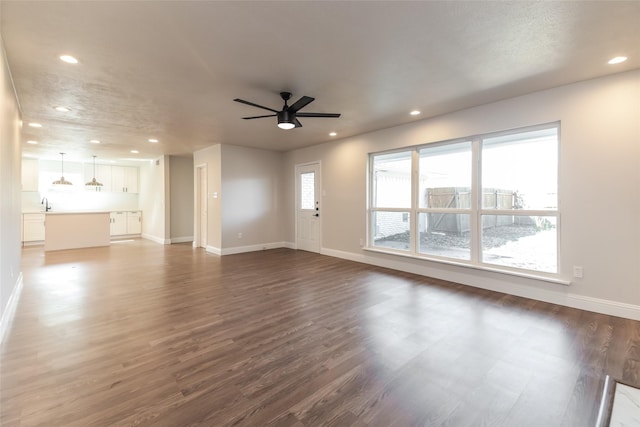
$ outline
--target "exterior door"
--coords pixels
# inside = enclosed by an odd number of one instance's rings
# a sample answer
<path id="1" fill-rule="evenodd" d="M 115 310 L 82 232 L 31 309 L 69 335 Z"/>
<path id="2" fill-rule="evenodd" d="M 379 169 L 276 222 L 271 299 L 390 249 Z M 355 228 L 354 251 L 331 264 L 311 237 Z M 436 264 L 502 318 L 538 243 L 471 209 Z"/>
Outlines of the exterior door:
<path id="1" fill-rule="evenodd" d="M 296 165 L 296 243 L 297 249 L 318 253 L 320 253 L 321 219 L 321 190 L 320 163 L 310 163 L 312 164 Z"/>

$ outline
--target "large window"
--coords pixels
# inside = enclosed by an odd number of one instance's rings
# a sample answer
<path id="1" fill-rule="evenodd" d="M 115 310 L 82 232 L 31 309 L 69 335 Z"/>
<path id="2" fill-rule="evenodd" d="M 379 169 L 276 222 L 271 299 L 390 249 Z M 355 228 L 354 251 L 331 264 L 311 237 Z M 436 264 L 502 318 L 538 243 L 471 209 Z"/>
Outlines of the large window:
<path id="1" fill-rule="evenodd" d="M 410 213 L 412 205 L 412 155 L 410 151 L 375 155 L 372 168 L 373 178 L 372 206 L 375 208 L 372 212 L 371 218 L 372 238 L 374 246 L 393 249 L 410 250 L 411 243 L 410 234 Z"/>
<path id="2" fill-rule="evenodd" d="M 431 144 L 392 152 L 370 154 L 369 247 L 433 259 L 453 260 L 458 262 L 550 273 L 558 273 L 558 232 L 559 222 L 558 199 L 558 125 L 554 124 L 497 134 L 486 135 L 455 141 Z"/>

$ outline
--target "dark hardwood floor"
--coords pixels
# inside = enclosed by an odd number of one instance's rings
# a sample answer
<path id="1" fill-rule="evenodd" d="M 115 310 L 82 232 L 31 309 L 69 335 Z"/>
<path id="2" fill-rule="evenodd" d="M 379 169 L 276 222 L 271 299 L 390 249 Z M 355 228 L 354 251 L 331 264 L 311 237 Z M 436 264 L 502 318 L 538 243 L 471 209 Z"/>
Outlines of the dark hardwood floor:
<path id="1" fill-rule="evenodd" d="M 594 426 L 605 374 L 637 385 L 640 381 L 640 322 L 597 314 L 285 248 L 218 258 L 185 244 L 165 246 L 138 239 L 102 248 L 43 253 L 41 246 L 23 250 L 24 287 L 13 324 L 2 346 L 0 397 L 2 426 L 105 426 L 109 425 L 206 426 L 495 426 Z"/>

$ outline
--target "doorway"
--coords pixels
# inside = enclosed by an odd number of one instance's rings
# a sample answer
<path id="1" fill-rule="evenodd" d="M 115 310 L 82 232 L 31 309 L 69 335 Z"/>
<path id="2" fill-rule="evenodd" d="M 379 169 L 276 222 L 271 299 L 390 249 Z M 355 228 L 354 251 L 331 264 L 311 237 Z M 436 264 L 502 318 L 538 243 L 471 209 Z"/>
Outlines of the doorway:
<path id="1" fill-rule="evenodd" d="M 207 245 L 208 217 L 208 199 L 207 176 L 207 165 L 200 165 L 195 167 L 196 177 L 196 192 L 195 196 L 196 204 L 195 214 L 194 247 L 201 247 L 206 249 Z"/>
<path id="2" fill-rule="evenodd" d="M 321 167 L 320 162 L 315 162 L 295 166 L 296 183 L 296 245 L 297 249 L 303 250 L 311 252 L 320 253 L 321 223 Z"/>

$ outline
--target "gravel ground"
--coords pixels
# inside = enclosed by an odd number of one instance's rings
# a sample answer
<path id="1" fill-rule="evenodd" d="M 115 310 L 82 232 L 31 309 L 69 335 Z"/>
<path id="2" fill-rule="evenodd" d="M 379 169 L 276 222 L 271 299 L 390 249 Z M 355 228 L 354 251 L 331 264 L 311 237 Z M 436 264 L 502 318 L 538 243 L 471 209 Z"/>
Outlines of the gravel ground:
<path id="1" fill-rule="evenodd" d="M 534 228 L 530 226 L 502 226 L 486 229 L 483 233 L 483 247 L 487 249 L 499 247 L 511 242 L 516 241 L 523 237 L 535 235 L 538 231 Z M 449 235 L 437 232 L 424 235 L 421 239 L 421 244 L 429 247 L 438 248 L 468 248 L 469 244 L 469 236 L 467 232 L 460 235 Z M 405 232 L 382 239 L 376 240 L 376 245 L 383 246 L 395 246 L 394 242 L 409 242 L 409 232 Z"/>
<path id="2" fill-rule="evenodd" d="M 483 262 L 493 264 L 546 272 L 557 272 L 556 233 L 555 229 L 538 229 L 534 226 L 513 226 L 503 226 L 486 229 L 483 234 L 484 243 L 483 252 Z M 469 256 L 469 239 L 468 232 L 461 236 L 432 233 L 420 241 L 420 251 L 425 254 L 468 260 Z M 376 240 L 376 246 L 405 250 L 409 250 L 409 233 L 401 233 L 385 239 Z"/>

